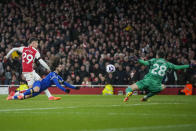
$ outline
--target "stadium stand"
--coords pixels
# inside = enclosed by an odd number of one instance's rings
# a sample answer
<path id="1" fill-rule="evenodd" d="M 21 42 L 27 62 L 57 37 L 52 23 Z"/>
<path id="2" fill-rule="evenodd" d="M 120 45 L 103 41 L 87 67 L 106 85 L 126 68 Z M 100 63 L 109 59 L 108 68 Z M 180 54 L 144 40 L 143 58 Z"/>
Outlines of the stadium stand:
<path id="1" fill-rule="evenodd" d="M 11 84 L 13 81 L 17 83 L 21 78 L 21 59 L 16 52 L 6 63 L 2 62 L 5 55 L 11 48 L 20 46 L 27 45 L 29 38 L 34 37 L 38 38 L 40 45 L 39 49 L 45 61 L 51 66 L 51 62 L 55 55 L 61 56 L 61 61 L 64 65 L 64 72 L 60 75 L 71 84 L 80 84 L 84 83 L 103 84 L 107 83 L 125 85 L 133 83 L 138 80 L 142 79 L 148 69 L 129 59 L 129 57 L 134 55 L 146 57 L 148 59 L 155 57 L 156 51 L 164 51 L 167 55 L 167 60 L 175 64 L 188 64 L 196 60 L 196 11 L 196 1 L 178 0 L 89 0 L 22 0 L 9 0 L 0 2 L 0 84 Z M 168 72 L 164 81 L 167 84 L 174 84 L 185 85 L 188 80 L 191 83 L 196 87 L 196 69 L 186 69 L 188 70 L 172 71 Z M 115 64 L 117 71 L 110 76 L 105 71 L 105 65 L 108 63 Z M 44 76 L 46 72 L 38 63 L 36 69 L 38 73 Z"/>

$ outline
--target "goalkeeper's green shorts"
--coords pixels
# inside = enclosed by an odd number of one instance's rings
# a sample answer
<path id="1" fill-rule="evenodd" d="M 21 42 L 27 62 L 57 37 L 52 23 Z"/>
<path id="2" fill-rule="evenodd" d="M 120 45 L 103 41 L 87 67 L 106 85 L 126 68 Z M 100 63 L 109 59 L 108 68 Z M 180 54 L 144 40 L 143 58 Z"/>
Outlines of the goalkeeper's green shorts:
<path id="1" fill-rule="evenodd" d="M 137 82 L 136 83 L 137 87 L 138 85 L 139 90 L 149 90 L 149 91 L 154 93 L 159 92 L 162 90 L 162 84 L 158 82 L 154 81 L 156 80 L 142 79 L 144 80 L 141 80 Z"/>

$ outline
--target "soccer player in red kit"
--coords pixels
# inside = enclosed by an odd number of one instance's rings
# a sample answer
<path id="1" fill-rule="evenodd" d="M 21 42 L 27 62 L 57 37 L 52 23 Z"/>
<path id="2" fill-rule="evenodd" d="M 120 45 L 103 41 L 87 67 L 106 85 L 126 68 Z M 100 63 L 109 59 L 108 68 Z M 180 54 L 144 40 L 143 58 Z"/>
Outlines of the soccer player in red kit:
<path id="1" fill-rule="evenodd" d="M 34 38 L 31 38 L 29 42 L 29 46 L 27 47 L 22 46 L 22 47 L 15 48 L 11 49 L 5 57 L 5 59 L 8 59 L 12 52 L 17 51 L 22 53 L 22 73 L 26 80 L 28 84 L 29 88 L 31 88 L 34 82 L 38 80 L 41 80 L 41 77 L 37 74 L 33 68 L 34 63 L 35 59 L 37 59 L 43 67 L 47 69 L 50 73 L 50 69 L 48 65 L 41 59 L 40 54 L 37 49 L 38 45 L 38 39 Z M 46 90 L 45 91 L 46 96 L 47 95 L 49 100 L 57 100 L 61 99 L 60 97 L 56 97 L 52 96 L 48 89 Z"/>

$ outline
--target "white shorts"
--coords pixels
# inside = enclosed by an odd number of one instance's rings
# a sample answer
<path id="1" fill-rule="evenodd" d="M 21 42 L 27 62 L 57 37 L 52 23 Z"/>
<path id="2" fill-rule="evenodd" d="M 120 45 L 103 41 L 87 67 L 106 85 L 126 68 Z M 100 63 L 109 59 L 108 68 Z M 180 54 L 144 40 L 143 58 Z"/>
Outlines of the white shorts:
<path id="1" fill-rule="evenodd" d="M 35 71 L 34 69 L 32 72 L 23 72 L 23 76 L 24 76 L 28 84 L 28 86 L 34 85 L 33 84 L 34 82 L 41 79 L 41 78 Z"/>

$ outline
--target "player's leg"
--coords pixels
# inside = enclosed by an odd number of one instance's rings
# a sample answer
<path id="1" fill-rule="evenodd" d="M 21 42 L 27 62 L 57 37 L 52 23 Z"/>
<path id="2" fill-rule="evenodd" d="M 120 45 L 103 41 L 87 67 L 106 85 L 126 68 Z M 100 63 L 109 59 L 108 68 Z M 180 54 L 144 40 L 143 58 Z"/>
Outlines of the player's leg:
<path id="1" fill-rule="evenodd" d="M 42 90 L 41 90 L 41 86 L 40 81 L 36 81 L 33 85 L 33 86 L 34 87 L 30 88 L 23 93 L 19 95 L 9 96 L 8 95 L 7 100 L 21 100 L 33 97 L 41 93 L 41 91 L 44 91 Z"/>
<path id="2" fill-rule="evenodd" d="M 138 90 L 139 90 L 138 83 L 139 82 L 133 84 L 127 87 L 129 88 L 126 88 L 126 97 L 124 98 L 124 102 L 127 102 L 129 98 L 133 93 L 133 91 Z"/>
<path id="3" fill-rule="evenodd" d="M 44 92 L 46 96 L 47 96 L 49 100 L 60 100 L 62 98 L 60 97 L 56 97 L 52 96 L 49 90 L 47 88 Z M 34 71 L 33 70 L 33 75 L 35 80 L 41 80 L 41 77 Z"/>
<path id="4" fill-rule="evenodd" d="M 27 82 L 28 87 L 31 88 L 33 87 L 33 84 L 35 80 L 34 81 L 33 73 L 31 72 L 27 73 L 23 73 L 23 75 L 25 79 Z"/>
<path id="5" fill-rule="evenodd" d="M 16 89 L 15 92 L 11 92 L 10 95 L 10 96 L 19 95 L 23 93 L 30 88 L 26 85 L 20 85 L 19 88 Z"/>
<path id="6" fill-rule="evenodd" d="M 141 99 L 142 102 L 145 102 L 146 101 L 151 97 L 157 94 L 163 90 L 165 89 L 165 85 L 162 84 L 161 87 L 159 86 L 153 88 L 153 90 L 152 90 L 146 95 L 142 98 Z"/>
<path id="7" fill-rule="evenodd" d="M 34 82 L 33 76 L 32 72 L 28 72 L 30 73 L 22 73 L 22 74 L 27 82 L 28 86 L 28 88 L 32 88 L 32 86 Z M 8 95 L 13 96 L 17 95 L 17 96 L 24 92 L 24 91 L 21 92 L 20 90 L 16 92 L 9 92 L 11 93 Z"/>
<path id="8" fill-rule="evenodd" d="M 34 90 L 29 91 L 33 93 L 28 94 L 30 93 L 28 91 L 30 90 L 28 90 L 25 92 L 19 95 L 16 95 L 11 98 L 11 99 L 16 100 L 21 100 L 26 99 L 37 96 L 38 95 L 42 92 L 41 91 L 37 92 L 33 92 L 37 89 L 35 88 L 40 88 L 38 87 L 33 87 L 36 89 Z M 32 89 L 31 87 L 30 89 Z M 9 99 L 8 98 L 8 100 L 9 100 Z"/>
<path id="9" fill-rule="evenodd" d="M 159 92 L 153 93 L 155 92 L 150 92 L 142 98 L 141 99 L 142 102 L 146 101 L 151 97 L 158 93 Z"/>

